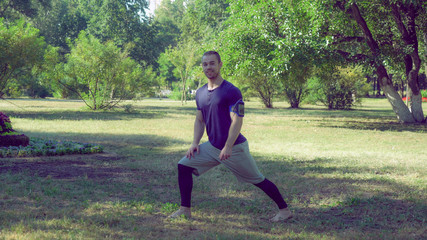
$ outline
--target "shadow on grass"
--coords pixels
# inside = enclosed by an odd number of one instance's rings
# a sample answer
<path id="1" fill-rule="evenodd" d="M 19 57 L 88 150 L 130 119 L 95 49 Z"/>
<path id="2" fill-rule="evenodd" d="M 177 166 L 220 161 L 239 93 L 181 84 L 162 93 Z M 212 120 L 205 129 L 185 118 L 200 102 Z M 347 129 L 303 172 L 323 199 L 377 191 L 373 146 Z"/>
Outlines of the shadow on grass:
<path id="1" fill-rule="evenodd" d="M 158 106 L 148 106 L 140 107 L 140 108 L 148 110 L 156 111 L 156 112 L 160 111 L 169 114 L 176 114 L 193 115 L 195 116 L 197 108 L 195 107 L 197 106 L 188 107 L 190 106 L 181 106 L 177 107 L 171 106 L 170 107 L 166 106 L 160 106 L 156 105 Z M 137 107 L 136 107 L 137 109 L 139 108 Z"/>
<path id="2" fill-rule="evenodd" d="M 238 185 L 230 172 L 213 168 L 214 174 L 208 174 L 195 179 L 194 203 L 199 214 L 194 223 L 164 223 L 168 213 L 164 211 L 165 203 L 180 201 L 176 180 L 176 164 L 183 152 L 165 151 L 172 146 L 184 142 L 152 135 L 134 136 L 103 135 L 99 140 L 134 150 L 130 157 L 125 157 L 126 153 L 111 156 L 105 155 L 81 155 L 28 159 L 1 159 L 0 164 L 0 207 L 5 210 L 0 213 L 0 228 L 19 232 L 19 225 L 31 232 L 54 232 L 61 235 L 66 228 L 89 237 L 100 238 L 140 238 L 151 239 L 174 238 L 196 239 L 204 238 L 247 239 L 262 239 L 288 237 L 295 239 L 314 239 L 326 236 L 339 239 L 421 239 L 425 238 L 426 207 L 424 192 L 414 193 L 414 188 L 389 179 L 384 169 L 379 169 L 376 173 L 370 168 L 325 166 L 333 159 L 317 159 L 310 161 L 296 161 L 292 160 L 270 161 L 262 157 L 257 157 L 258 164 L 262 172 L 280 187 L 295 214 L 294 218 L 286 223 L 271 224 L 259 217 L 266 214 L 265 209 L 271 214 L 275 211 L 274 204 L 258 189 L 250 184 Z M 231 190 L 251 193 L 255 198 L 243 197 L 232 193 L 220 194 L 223 187 Z M 329 203 L 324 199 L 334 199 L 334 195 L 344 198 Z M 84 139 L 97 139 L 96 135 L 84 134 Z M 148 154 L 149 149 L 158 146 L 157 151 Z M 60 224 L 48 224 L 52 221 L 63 222 Z M 399 169 L 387 169 L 391 174 Z M 131 159 L 140 164 L 129 164 Z M 369 177 L 358 178 L 358 174 Z M 341 177 L 327 177 L 332 174 Z"/>
<path id="3" fill-rule="evenodd" d="M 18 118 L 42 120 L 93 120 L 114 121 L 118 120 L 141 119 L 159 119 L 167 117 L 168 114 L 174 114 L 195 115 L 196 107 L 188 107 L 184 106 L 175 107 L 143 106 L 135 106 L 133 112 L 126 113 L 122 110 L 112 111 L 101 111 L 79 110 L 45 110 L 47 111 L 40 110 L 36 111 L 12 110 L 7 112 L 9 117 Z"/>
<path id="4" fill-rule="evenodd" d="M 402 132 L 405 131 L 423 133 L 427 132 L 427 124 L 415 123 L 417 124 L 405 124 L 397 122 L 367 122 L 357 121 L 345 120 L 345 122 L 334 121 L 326 122 L 319 124 L 320 127 L 329 128 L 338 128 L 358 130 L 382 131 Z"/>
<path id="5" fill-rule="evenodd" d="M 29 119 L 44 120 L 100 120 L 107 121 L 126 120 L 136 118 L 154 119 L 159 118 L 159 119 L 165 117 L 165 113 L 144 110 L 138 113 L 122 113 L 118 112 L 96 111 L 74 111 L 66 110 L 62 111 L 58 110 L 51 111 L 39 111 L 35 112 L 27 111 L 8 111 L 8 117 Z"/>
<path id="6" fill-rule="evenodd" d="M 426 235 L 426 227 L 427 205 L 425 201 L 425 193 L 419 188 L 407 186 L 392 179 L 387 175 L 394 173 L 399 174 L 399 169 L 387 168 L 380 169 L 357 167 L 325 167 L 321 166 L 333 160 L 328 159 L 318 159 L 310 161 L 267 161 L 257 158 L 260 169 L 267 177 L 278 185 L 289 204 L 296 217 L 285 223 L 287 231 L 304 234 L 314 234 L 318 237 L 301 237 L 301 239 L 316 239 L 320 236 L 329 236 L 333 238 L 356 239 L 424 239 Z M 256 188 L 243 186 L 246 192 L 254 192 L 255 198 L 234 197 L 232 192 L 225 197 L 212 196 L 212 193 L 205 194 L 204 199 L 197 197 L 193 201 L 202 206 L 200 211 L 205 211 L 220 215 L 235 214 L 248 214 L 256 218 L 265 213 L 266 205 L 272 214 L 275 210 L 272 201 L 266 197 L 259 202 L 257 195 L 264 194 Z M 229 176 L 227 180 L 234 190 L 239 192 L 242 185 L 235 185 Z M 259 225 L 260 231 L 264 228 L 271 229 L 264 223 Z M 216 179 L 212 182 L 222 181 L 220 179 Z M 276 223 L 275 228 L 281 225 Z M 327 177 L 332 175 L 340 177 Z"/>
<path id="7" fill-rule="evenodd" d="M 271 114 L 273 111 L 275 115 L 292 116 L 319 117 L 326 118 L 351 118 L 353 117 L 371 119 L 390 119 L 390 121 L 397 121 L 396 117 L 392 110 L 385 110 L 375 109 L 371 110 L 367 109 L 362 109 L 338 110 L 329 110 L 326 108 L 300 108 L 296 109 L 290 108 L 275 108 L 271 109 L 261 108 L 255 108 L 247 107 L 246 109 L 248 114 L 267 115 Z"/>

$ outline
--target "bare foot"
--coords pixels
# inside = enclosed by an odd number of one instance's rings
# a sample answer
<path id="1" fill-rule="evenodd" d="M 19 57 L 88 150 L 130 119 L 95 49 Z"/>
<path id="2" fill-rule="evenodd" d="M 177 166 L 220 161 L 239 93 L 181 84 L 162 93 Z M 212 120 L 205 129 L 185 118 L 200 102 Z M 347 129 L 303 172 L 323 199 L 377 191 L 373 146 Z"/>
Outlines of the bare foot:
<path id="1" fill-rule="evenodd" d="M 168 218 L 172 219 L 173 218 L 180 218 L 182 215 L 186 218 L 191 218 L 191 208 L 181 206 L 180 209 L 168 217 Z"/>
<path id="2" fill-rule="evenodd" d="M 278 213 L 272 218 L 270 220 L 271 222 L 275 222 L 284 221 L 288 219 L 292 218 L 292 212 L 287 208 L 283 209 L 280 209 Z"/>

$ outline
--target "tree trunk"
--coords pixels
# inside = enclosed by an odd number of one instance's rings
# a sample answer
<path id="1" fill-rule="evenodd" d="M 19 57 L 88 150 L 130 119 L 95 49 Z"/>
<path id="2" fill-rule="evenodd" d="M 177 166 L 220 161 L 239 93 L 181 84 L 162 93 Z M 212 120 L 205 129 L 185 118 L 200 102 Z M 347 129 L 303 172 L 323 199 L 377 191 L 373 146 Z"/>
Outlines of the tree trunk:
<path id="1" fill-rule="evenodd" d="M 421 65 L 421 61 L 418 52 L 418 41 L 416 31 L 416 23 L 415 25 L 416 11 L 414 4 L 409 4 L 402 9 L 402 8 L 395 3 L 391 5 L 392 11 L 395 21 L 404 41 L 406 45 L 412 49 L 412 52 L 405 57 L 405 62 L 408 85 L 410 89 L 408 96 L 410 97 L 410 103 L 409 110 L 412 114 L 416 122 L 424 122 L 424 116 L 422 106 L 422 98 L 419 85 L 418 76 Z M 401 17 L 401 12 L 404 13 L 407 20 L 407 25 L 404 24 Z"/>
<path id="2" fill-rule="evenodd" d="M 392 108 L 400 122 L 409 123 L 413 123 L 416 121 L 415 120 L 409 109 L 405 104 L 402 99 L 402 98 L 394 88 L 385 68 L 383 65 L 381 65 L 377 67 L 377 72 L 378 80 L 380 84 L 383 91 L 392 107 Z"/>
<path id="3" fill-rule="evenodd" d="M 375 81 L 376 81 L 376 92 L 377 90 L 376 95 L 377 97 L 381 96 L 381 90 L 380 83 L 378 79 L 378 76 Z"/>
<path id="4" fill-rule="evenodd" d="M 424 61 L 425 72 L 426 76 L 427 74 L 427 32 L 424 32 L 423 36 L 424 40 L 424 48 L 425 46 L 424 56 L 425 62 Z"/>
<path id="5" fill-rule="evenodd" d="M 384 65 L 375 61 L 373 64 L 375 66 L 378 79 L 381 88 L 385 94 L 388 100 L 392 106 L 392 108 L 400 122 L 409 123 L 413 123 L 417 121 L 422 122 L 418 119 L 420 107 L 422 113 L 422 106 L 418 107 L 416 99 L 411 113 L 410 109 L 406 106 L 401 97 L 398 93 L 394 88 L 391 80 Z M 351 14 L 361 29 L 363 33 L 368 46 L 370 49 L 374 57 L 380 56 L 380 51 L 378 43 L 374 39 L 372 33 L 367 25 L 365 20 L 361 15 L 360 11 L 356 3 L 351 4 Z M 421 94 L 420 93 L 419 89 L 413 93 Z M 414 99 L 418 97 L 417 95 L 414 95 Z M 414 79 L 408 79 L 409 81 Z M 399 28 L 402 26 L 398 26 Z"/>

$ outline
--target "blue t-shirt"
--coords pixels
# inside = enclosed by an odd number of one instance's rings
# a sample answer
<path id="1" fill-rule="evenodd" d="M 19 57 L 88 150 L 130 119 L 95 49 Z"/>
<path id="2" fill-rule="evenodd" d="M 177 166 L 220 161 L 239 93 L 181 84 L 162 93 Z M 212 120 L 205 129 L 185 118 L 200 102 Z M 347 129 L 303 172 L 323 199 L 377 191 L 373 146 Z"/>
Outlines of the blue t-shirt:
<path id="1" fill-rule="evenodd" d="M 196 91 L 196 99 L 197 109 L 201 111 L 206 125 L 206 129 L 209 141 L 215 148 L 221 149 L 224 147 L 228 137 L 229 129 L 231 124 L 230 107 L 242 100 L 242 95 L 239 89 L 229 82 L 224 80 L 221 85 L 213 90 L 208 90 L 208 85 L 206 84 Z M 234 145 L 245 142 L 246 138 L 240 133 L 234 144 Z"/>

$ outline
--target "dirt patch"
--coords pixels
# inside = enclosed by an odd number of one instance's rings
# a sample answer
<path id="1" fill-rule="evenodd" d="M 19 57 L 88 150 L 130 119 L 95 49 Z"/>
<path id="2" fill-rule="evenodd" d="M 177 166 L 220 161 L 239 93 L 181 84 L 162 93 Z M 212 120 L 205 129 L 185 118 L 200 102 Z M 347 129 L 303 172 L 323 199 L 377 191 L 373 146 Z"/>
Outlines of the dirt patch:
<path id="1" fill-rule="evenodd" d="M 99 153 L 101 154 L 81 155 L 72 155 L 49 157 L 25 158 L 20 158 L 8 159 L 4 161 L 0 160 L 0 174 L 9 172 L 12 173 L 24 173 L 31 176 L 48 177 L 55 179 L 69 179 L 71 180 L 80 178 L 95 179 L 109 179 L 113 178 L 128 179 L 134 179 L 136 175 L 141 175 L 139 171 L 132 169 L 128 169 L 115 166 L 106 166 L 102 163 L 106 161 L 114 161 L 120 159 L 119 155 L 112 153 Z"/>

